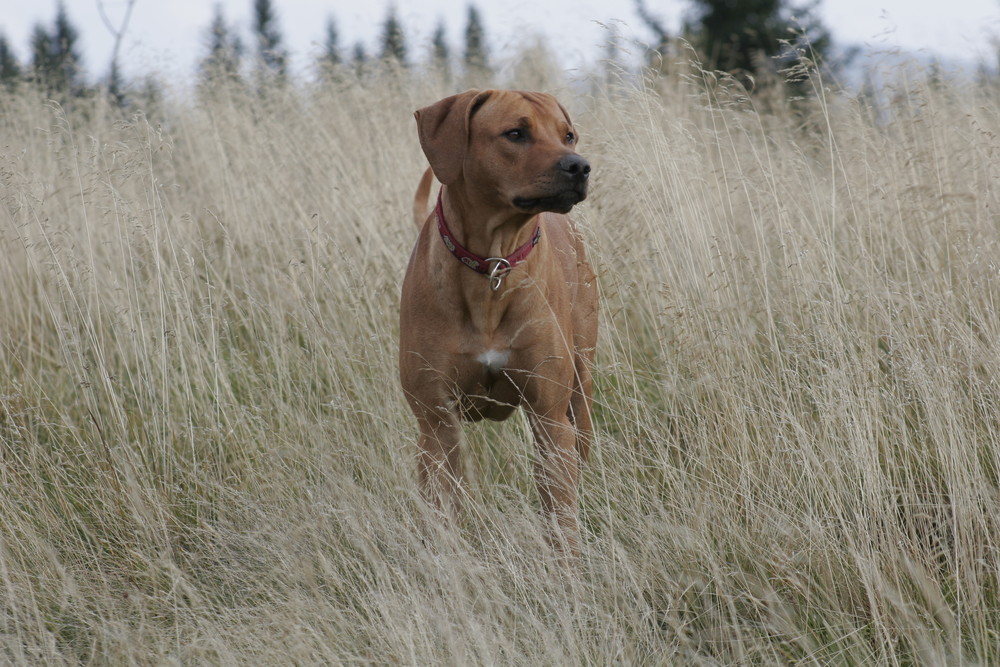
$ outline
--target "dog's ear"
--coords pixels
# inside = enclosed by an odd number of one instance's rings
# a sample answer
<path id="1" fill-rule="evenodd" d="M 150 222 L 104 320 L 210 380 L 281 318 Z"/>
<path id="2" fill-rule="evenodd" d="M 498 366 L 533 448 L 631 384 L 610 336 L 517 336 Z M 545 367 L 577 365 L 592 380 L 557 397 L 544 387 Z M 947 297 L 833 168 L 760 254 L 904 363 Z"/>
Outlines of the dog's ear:
<path id="1" fill-rule="evenodd" d="M 434 104 L 415 111 L 419 141 L 437 180 L 446 185 L 456 181 L 461 173 L 469 140 L 469 125 L 472 114 L 486 101 L 491 91 L 471 90 L 443 99 Z"/>

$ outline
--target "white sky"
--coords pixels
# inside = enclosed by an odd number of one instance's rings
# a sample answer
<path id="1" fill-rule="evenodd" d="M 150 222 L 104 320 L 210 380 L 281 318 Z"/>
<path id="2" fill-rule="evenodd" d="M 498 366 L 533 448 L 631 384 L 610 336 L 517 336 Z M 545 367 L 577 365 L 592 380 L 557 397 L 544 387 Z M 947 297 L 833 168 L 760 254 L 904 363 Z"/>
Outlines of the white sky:
<path id="1" fill-rule="evenodd" d="M 938 55 L 947 60 L 996 63 L 994 42 L 1000 41 L 1000 0 L 821 0 L 819 13 L 838 46 L 865 45 L 879 49 L 900 49 Z M 501 57 L 533 35 L 543 35 L 567 67 L 598 60 L 609 33 L 597 23 L 614 23 L 625 38 L 646 42 L 653 37 L 635 12 L 634 0 L 475 0 L 484 24 L 492 56 Z M 222 5 L 227 22 L 249 35 L 252 0 L 137 0 L 122 48 L 122 66 L 127 75 L 156 70 L 173 77 L 191 77 L 196 63 L 205 53 L 205 34 L 217 3 Z M 376 52 L 380 28 L 392 0 L 274 0 L 279 26 L 296 67 L 305 66 L 322 43 L 327 16 L 334 16 L 345 55 L 361 40 L 369 53 Z M 436 25 L 443 18 L 454 53 L 459 53 L 469 0 L 397 0 L 410 54 L 421 57 Z M 105 76 L 114 40 L 97 11 L 100 2 L 115 23 L 123 18 L 127 0 L 64 0 L 71 20 L 80 30 L 85 69 L 91 78 Z M 27 59 L 31 28 L 38 22 L 52 26 L 57 0 L 0 0 L 0 33 L 5 35 L 22 61 Z M 646 4 L 671 29 L 677 29 L 691 4 L 686 0 L 647 0 Z"/>

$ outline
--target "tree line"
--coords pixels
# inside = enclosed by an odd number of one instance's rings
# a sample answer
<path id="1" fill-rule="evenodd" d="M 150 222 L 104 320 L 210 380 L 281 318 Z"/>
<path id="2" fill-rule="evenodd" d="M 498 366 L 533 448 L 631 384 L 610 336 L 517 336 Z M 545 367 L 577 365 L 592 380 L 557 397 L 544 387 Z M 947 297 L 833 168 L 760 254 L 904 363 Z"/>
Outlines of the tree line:
<path id="1" fill-rule="evenodd" d="M 250 50 L 246 49 L 236 30 L 227 24 L 221 6 L 217 5 L 209 31 L 208 53 L 198 66 L 202 80 L 211 80 L 219 75 L 238 79 L 244 72 L 244 60 L 249 56 L 257 76 L 280 81 L 288 79 L 288 53 L 278 26 L 274 4 L 269 0 L 253 0 L 252 41 Z M 407 68 L 412 64 L 410 46 L 395 6 L 390 5 L 381 27 L 378 54 L 369 54 L 363 42 L 357 41 L 345 52 L 340 40 L 340 33 L 333 15 L 327 17 L 321 51 L 315 63 L 321 75 L 327 76 L 346 67 L 359 74 L 365 71 L 375 62 Z M 471 3 L 467 8 L 462 61 L 466 70 L 488 72 L 490 68 L 484 28 L 479 10 Z M 432 65 L 447 72 L 452 67 L 452 53 L 446 38 L 446 25 L 439 20 L 431 39 L 430 58 Z"/>
<path id="2" fill-rule="evenodd" d="M 28 62 L 21 64 L 6 34 L 0 33 L 0 87 L 10 90 L 22 82 L 34 84 L 50 96 L 63 99 L 93 94 L 103 89 L 116 99 L 124 101 L 123 84 L 117 59 L 117 43 L 107 77 L 101 82 L 87 82 L 79 42 L 80 31 L 73 24 L 62 0 L 57 5 L 55 20 L 51 25 L 36 24 L 31 33 Z M 205 84 L 219 76 L 238 80 L 248 75 L 259 83 L 287 81 L 289 56 L 279 24 L 275 3 L 271 0 L 252 0 L 251 40 L 247 46 L 237 28 L 228 23 L 221 5 L 217 3 L 210 23 L 205 30 L 206 51 L 198 64 L 199 79 Z M 322 77 L 347 69 L 361 74 L 377 63 L 390 63 L 396 66 L 409 67 L 412 59 L 409 42 L 395 6 L 391 4 L 381 27 L 379 51 L 370 55 L 363 42 L 357 41 L 345 53 L 335 17 L 327 16 L 321 50 L 315 64 Z M 467 8 L 463 50 L 460 59 L 466 71 L 487 73 L 491 71 L 485 28 L 478 8 L 471 3 Z M 446 38 L 446 25 L 440 20 L 433 33 L 430 49 L 431 64 L 445 72 L 452 67 L 452 50 Z M 136 0 L 129 0 L 129 12 Z M 116 40 L 120 40 L 121 33 L 115 33 Z"/>
<path id="3" fill-rule="evenodd" d="M 653 70 L 682 43 L 692 46 L 705 67 L 738 74 L 748 82 L 761 70 L 792 69 L 807 49 L 813 61 L 821 58 L 830 45 L 830 34 L 813 15 L 815 5 L 792 7 L 788 0 L 690 0 L 690 13 L 678 34 L 665 29 L 663 19 L 642 0 L 635 0 L 635 9 L 651 39 L 645 47 L 647 65 Z M 0 34 L 0 86 L 10 89 L 22 82 L 32 82 L 50 96 L 64 99 L 105 91 L 122 104 L 126 98 L 116 55 L 128 18 L 117 30 L 105 19 L 116 40 L 108 75 L 100 85 L 86 81 L 79 44 L 79 33 L 60 0 L 52 25 L 36 24 L 30 36 L 30 57 L 25 65 L 19 62 L 6 35 Z M 289 80 L 288 57 L 274 0 L 252 0 L 251 41 L 246 46 L 237 29 L 229 24 L 219 4 L 206 31 L 206 51 L 198 65 L 199 80 L 206 83 L 220 77 L 253 81 L 258 85 Z M 361 40 L 344 49 L 335 17 L 328 15 L 316 67 L 321 76 L 347 73 L 363 74 L 379 63 L 404 68 L 414 65 L 411 46 L 394 5 L 390 5 L 381 27 L 378 53 L 369 53 Z M 492 71 L 484 24 L 475 4 L 467 5 L 462 56 L 454 59 L 443 20 L 436 25 L 424 62 L 448 74 L 458 59 L 466 74 L 481 79 Z M 129 15 L 136 0 L 128 0 Z"/>

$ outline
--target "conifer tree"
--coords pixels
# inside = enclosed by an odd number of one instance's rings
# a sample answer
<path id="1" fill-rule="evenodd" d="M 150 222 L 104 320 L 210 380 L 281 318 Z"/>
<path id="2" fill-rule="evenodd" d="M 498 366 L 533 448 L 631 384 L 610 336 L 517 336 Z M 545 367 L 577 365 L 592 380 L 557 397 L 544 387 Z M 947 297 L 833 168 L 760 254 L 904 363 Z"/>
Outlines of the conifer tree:
<path id="1" fill-rule="evenodd" d="M 68 87 L 72 90 L 80 87 L 81 67 L 82 58 L 77 44 L 80 33 L 70 21 L 64 3 L 60 1 L 57 7 L 54 35 L 55 63 L 62 72 L 62 77 L 67 83 Z"/>
<path id="2" fill-rule="evenodd" d="M 752 73 L 791 66 L 798 59 L 794 51 L 796 46 L 808 45 L 815 54 L 822 55 L 829 45 L 830 35 L 814 16 L 812 6 L 793 8 L 787 0 L 694 0 L 695 18 L 685 26 L 685 34 L 707 60 L 707 65 L 713 68 L 734 73 Z"/>
<path id="3" fill-rule="evenodd" d="M 287 62 L 288 56 L 282 45 L 283 40 L 278 26 L 277 17 L 271 0 L 254 0 L 253 11 L 253 29 L 257 51 L 258 84 L 263 84 L 265 80 L 272 77 L 283 82 L 287 76 Z"/>
<path id="4" fill-rule="evenodd" d="M 394 5 L 390 5 L 386 19 L 383 25 L 381 59 L 386 62 L 393 61 L 403 66 L 407 66 L 407 52 L 403 30 Z"/>
<path id="5" fill-rule="evenodd" d="M 22 72 L 20 64 L 5 35 L 0 34 L 0 85 L 9 90 L 15 87 L 22 76 Z"/>
<path id="6" fill-rule="evenodd" d="M 342 63 L 342 58 L 339 45 L 339 33 L 337 29 L 335 20 L 333 16 L 329 16 L 326 24 L 323 50 L 320 59 L 321 64 L 330 67 L 336 67 Z"/>
<path id="7" fill-rule="evenodd" d="M 488 56 L 485 37 L 485 31 L 481 21 L 478 9 L 471 3 L 468 7 L 468 15 L 465 34 L 465 51 L 464 58 L 467 71 L 471 73 L 481 73 L 489 71 Z"/>
<path id="8" fill-rule="evenodd" d="M 356 76 L 361 77 L 366 71 L 368 64 L 368 55 L 362 42 L 356 42 L 353 49 L 352 60 Z"/>
<path id="9" fill-rule="evenodd" d="M 79 33 L 69 18 L 64 4 L 60 2 L 57 6 L 57 14 L 51 33 L 43 25 L 38 24 L 34 27 L 31 40 L 32 61 L 31 66 L 32 78 L 51 94 L 75 96 L 82 94 L 84 87 L 81 65 L 82 60 L 77 43 Z"/>
<path id="10" fill-rule="evenodd" d="M 31 77 L 42 86 L 47 87 L 49 82 L 54 78 L 53 40 L 47 29 L 40 23 L 36 23 L 33 28 L 30 42 L 31 48 Z"/>
<path id="11" fill-rule="evenodd" d="M 432 62 L 435 69 L 446 78 L 450 78 L 450 51 L 446 39 L 446 31 L 444 21 L 439 21 L 432 38 Z"/>
<path id="12" fill-rule="evenodd" d="M 239 81 L 240 77 L 240 70 L 243 48 L 238 36 L 232 34 L 230 27 L 227 25 L 221 4 L 215 6 L 215 12 L 207 33 L 208 53 L 202 60 L 199 67 L 202 82 L 209 84 L 214 80 L 220 78 Z"/>

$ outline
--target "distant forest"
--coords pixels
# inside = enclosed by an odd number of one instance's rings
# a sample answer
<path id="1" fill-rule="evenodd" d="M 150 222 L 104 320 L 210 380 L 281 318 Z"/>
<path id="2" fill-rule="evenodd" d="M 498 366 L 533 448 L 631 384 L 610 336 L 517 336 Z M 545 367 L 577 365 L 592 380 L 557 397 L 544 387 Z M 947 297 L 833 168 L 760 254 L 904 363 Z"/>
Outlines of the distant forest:
<path id="1" fill-rule="evenodd" d="M 815 15 L 815 5 L 792 4 L 786 0 L 690 0 L 690 11 L 678 33 L 668 30 L 661 15 L 644 0 L 635 0 L 636 10 L 650 38 L 641 46 L 645 68 L 654 75 L 667 73 L 671 60 L 683 55 L 703 69 L 730 74 L 751 92 L 761 77 L 778 78 L 793 88 L 803 77 L 802 72 L 819 67 L 835 73 L 849 63 L 853 52 L 842 52 L 837 63 L 830 60 L 832 36 Z M 466 81 L 488 81 L 493 66 L 486 27 L 477 6 L 468 4 L 461 49 L 447 43 L 445 22 L 438 22 L 429 44 L 412 44 L 394 5 L 390 5 L 380 27 L 378 47 L 371 53 L 360 40 L 347 44 L 332 13 L 326 17 L 321 48 L 313 69 L 318 79 L 373 75 L 387 68 L 430 67 L 449 77 L 459 72 Z M 86 79 L 79 43 L 80 33 L 62 1 L 51 24 L 36 24 L 29 37 L 29 55 L 26 62 L 18 60 L 8 35 L 0 33 L 0 90 L 31 84 L 57 100 L 105 94 L 120 106 L 128 103 L 130 95 L 154 96 L 157 83 L 151 76 L 127 82 L 121 74 L 118 54 L 136 0 L 128 0 L 121 25 L 113 25 L 99 0 L 98 8 L 115 41 L 111 61 L 94 81 Z M 220 4 L 210 22 L 203 30 L 205 47 L 198 64 L 198 79 L 202 84 L 223 78 L 256 86 L 290 81 L 289 54 L 280 26 L 279 4 L 276 0 L 247 0 L 252 3 L 252 25 L 248 36 L 229 23 Z M 620 46 L 610 34 L 603 60 L 607 68 L 619 63 Z M 97 63 L 88 63 L 92 71 L 101 69 Z"/>

